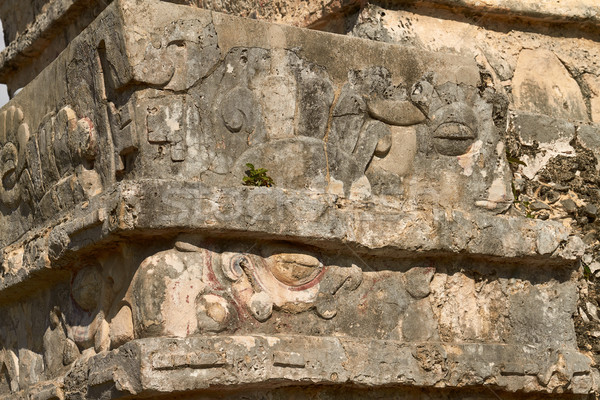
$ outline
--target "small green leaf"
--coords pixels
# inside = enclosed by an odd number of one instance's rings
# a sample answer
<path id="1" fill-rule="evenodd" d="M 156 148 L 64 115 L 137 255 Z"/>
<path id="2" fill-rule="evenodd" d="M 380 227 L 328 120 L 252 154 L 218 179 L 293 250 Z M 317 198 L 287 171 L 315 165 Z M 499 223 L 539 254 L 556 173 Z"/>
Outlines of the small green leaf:
<path id="1" fill-rule="evenodd" d="M 509 163 L 521 165 L 526 166 L 528 165 L 524 162 L 515 157 L 508 157 L 507 155 L 507 160 Z"/>

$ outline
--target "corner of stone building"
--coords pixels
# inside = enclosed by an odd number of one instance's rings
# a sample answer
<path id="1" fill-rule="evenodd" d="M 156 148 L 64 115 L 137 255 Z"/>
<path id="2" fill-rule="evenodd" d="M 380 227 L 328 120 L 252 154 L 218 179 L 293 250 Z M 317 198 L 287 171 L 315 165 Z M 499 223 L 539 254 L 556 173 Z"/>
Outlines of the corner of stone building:
<path id="1" fill-rule="evenodd" d="M 596 397 L 600 386 L 600 122 L 599 7 L 591 1 L 552 4 L 439 0 L 418 2 L 376 1 L 201 1 L 116 0 L 107 6 L 84 0 L 39 0 L 7 26 L 11 42 L 0 56 L 0 78 L 24 89 L 0 110 L 0 398 L 68 399 L 241 397 L 272 398 L 379 398 L 584 399 Z M 9 0 L 0 5 L 0 19 L 9 15 Z"/>

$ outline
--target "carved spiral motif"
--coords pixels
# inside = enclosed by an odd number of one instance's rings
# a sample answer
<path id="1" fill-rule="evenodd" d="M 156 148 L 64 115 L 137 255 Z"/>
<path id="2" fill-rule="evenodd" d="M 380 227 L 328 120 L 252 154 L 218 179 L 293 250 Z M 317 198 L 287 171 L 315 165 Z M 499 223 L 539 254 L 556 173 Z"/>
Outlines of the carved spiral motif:
<path id="1" fill-rule="evenodd" d="M 237 87 L 230 91 L 221 102 L 221 115 L 224 125 L 230 132 L 235 133 L 241 132 L 249 133 L 253 132 L 256 124 L 256 119 L 255 110 L 259 107 L 253 94 L 249 89 L 242 87 Z"/>
<path id="2" fill-rule="evenodd" d="M 249 264 L 249 261 L 244 255 L 238 254 L 233 255 L 233 256 L 225 254 L 223 258 L 222 270 L 226 278 L 233 282 L 238 281 L 243 275 L 243 266 Z"/>

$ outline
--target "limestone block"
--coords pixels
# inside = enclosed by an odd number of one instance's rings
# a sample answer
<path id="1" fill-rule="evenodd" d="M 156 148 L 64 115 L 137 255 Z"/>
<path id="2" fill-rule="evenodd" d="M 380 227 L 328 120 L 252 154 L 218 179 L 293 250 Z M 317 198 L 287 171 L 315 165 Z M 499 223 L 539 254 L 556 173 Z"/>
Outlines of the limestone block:
<path id="1" fill-rule="evenodd" d="M 564 350 L 550 353 L 532 350 L 525 355 L 520 347 L 498 344 L 429 344 L 409 345 L 391 341 L 362 341 L 348 338 L 253 335 L 242 336 L 198 337 L 183 339 L 147 339 L 130 343 L 111 356 L 96 356 L 91 362 L 89 383 L 91 387 L 104 383 L 119 387 L 127 394 L 168 393 L 175 391 L 204 389 L 209 382 L 245 390 L 262 381 L 263 376 L 286 380 L 327 382 L 336 385 L 339 381 L 368 385 L 370 391 L 377 390 L 383 381 L 401 384 L 414 380 L 419 386 L 428 386 L 440 381 L 447 385 L 454 385 L 459 381 L 473 392 L 472 386 L 480 384 L 484 379 L 496 378 L 496 388 L 505 390 L 531 382 L 530 390 L 535 390 L 545 384 L 557 390 L 564 390 L 566 386 L 548 378 L 557 371 L 567 377 L 577 376 L 577 388 L 584 388 L 591 383 L 590 377 L 582 371 L 589 362 L 584 356 Z M 240 377 L 236 365 L 243 359 L 254 367 Z M 479 360 L 474 368 L 464 369 L 465 360 Z M 400 356 L 394 360 L 389 360 L 386 355 L 392 352 Z M 123 371 L 118 374 L 111 371 Z"/>
<path id="2" fill-rule="evenodd" d="M 575 121 L 588 121 L 589 117 L 584 99 L 579 86 L 555 54 L 546 50 L 531 50 L 525 49 L 520 52 L 512 82 L 514 101 L 514 107 L 518 110 L 535 113 L 550 115 L 554 117 Z"/>

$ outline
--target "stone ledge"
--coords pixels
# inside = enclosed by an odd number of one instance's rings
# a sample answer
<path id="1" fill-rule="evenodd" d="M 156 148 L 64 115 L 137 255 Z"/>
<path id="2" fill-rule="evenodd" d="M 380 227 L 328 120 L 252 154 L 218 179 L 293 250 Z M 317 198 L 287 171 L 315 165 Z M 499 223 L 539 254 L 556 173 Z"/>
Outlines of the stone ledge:
<path id="1" fill-rule="evenodd" d="M 105 0 L 53 0 L 44 6 L 45 13 L 35 15 L 35 20 L 21 31 L 13 41 L 6 43 L 6 47 L 0 54 L 0 81 L 10 84 L 12 91 L 24 86 L 34 77 L 42 71 L 50 62 L 54 60 L 73 38 L 89 25 L 105 6 Z"/>
<path id="2" fill-rule="evenodd" d="M 553 265 L 574 268 L 580 250 L 574 238 L 569 237 L 567 228 L 557 222 L 437 209 L 426 211 L 395 205 L 344 200 L 334 195 L 305 191 L 270 188 L 249 188 L 243 187 L 215 188 L 199 183 L 164 180 L 142 180 L 119 183 L 63 218 L 29 232 L 20 240 L 2 249 L 1 257 L 3 274 L 0 280 L 0 299 L 13 299 L 27 287 L 47 286 L 63 276 L 56 271 L 68 266 L 73 260 L 98 248 L 139 236 L 173 236 L 185 232 L 224 237 L 236 237 L 257 240 L 291 240 L 324 248 L 348 250 L 362 254 L 400 258 L 453 257 L 478 258 L 507 265 L 518 262 L 534 267 L 538 265 Z"/>
<path id="3" fill-rule="evenodd" d="M 10 83 L 12 90 L 24 86 L 54 59 L 67 46 L 69 42 L 95 18 L 105 6 L 104 1 L 94 0 L 54 0 L 46 5 L 44 14 L 36 14 L 35 21 L 27 26 L 16 39 L 9 43 L 0 55 L 0 82 Z M 578 1 L 563 1 L 563 4 L 548 4 L 535 1 L 493 0 L 480 1 L 474 0 L 426 0 L 419 2 L 420 6 L 440 7 L 450 9 L 460 13 L 480 13 L 492 17 L 510 17 L 555 24 L 570 23 L 577 23 L 579 27 L 590 27 L 597 29 L 600 24 L 600 8 L 594 0 Z M 359 6 L 359 0 L 345 0 L 334 2 L 321 10 L 313 11 L 296 21 L 281 20 L 274 18 L 279 22 L 283 22 L 298 26 L 306 26 L 316 28 L 326 25 L 325 21 L 333 15 L 343 14 Z M 57 40 L 58 33 L 63 32 L 67 21 L 77 20 L 77 24 L 71 24 L 69 28 L 75 27 L 75 33 L 69 32 L 67 42 L 63 39 Z M 213 6 L 208 9 L 229 13 L 236 13 L 225 6 Z M 166 0 L 176 3 L 187 3 L 186 1 Z"/>
<path id="4" fill-rule="evenodd" d="M 424 0 L 422 3 L 435 5 L 453 9 L 466 10 L 482 13 L 492 16 L 502 16 L 519 17 L 536 21 L 553 23 L 576 22 L 597 26 L 600 22 L 600 7 L 596 0 L 559 0 L 555 2 L 544 2 L 536 0 L 437 0 Z"/>
<path id="5" fill-rule="evenodd" d="M 52 387 L 53 392 L 79 393 L 87 399 L 114 398 L 125 396 L 129 398 L 142 398 L 177 392 L 208 392 L 225 388 L 232 390 L 250 389 L 266 385 L 271 388 L 299 385 L 352 385 L 374 388 L 382 387 L 425 386 L 443 388 L 466 388 L 476 385 L 489 385 L 495 389 L 507 392 L 556 393 L 590 394 L 597 378 L 590 368 L 590 360 L 573 349 L 539 348 L 529 345 L 424 342 L 414 343 L 342 337 L 290 336 L 227 336 L 139 339 L 126 344 L 115 350 L 77 362 L 64 377 L 62 387 Z M 41 383 L 27 392 L 36 398 L 38 392 L 50 392 L 49 386 Z M 11 397 L 27 394 L 22 392 Z"/>

